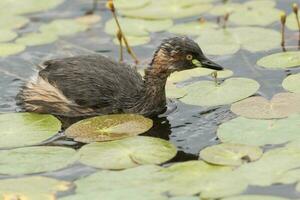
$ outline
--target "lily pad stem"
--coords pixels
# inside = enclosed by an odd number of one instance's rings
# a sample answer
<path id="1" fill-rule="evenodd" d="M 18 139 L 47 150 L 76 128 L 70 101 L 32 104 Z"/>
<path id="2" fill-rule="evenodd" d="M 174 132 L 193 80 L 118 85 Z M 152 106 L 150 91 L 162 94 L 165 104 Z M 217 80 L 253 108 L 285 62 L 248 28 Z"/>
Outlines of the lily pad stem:
<path id="1" fill-rule="evenodd" d="M 281 44 L 283 51 L 286 51 L 285 46 L 285 28 L 286 20 L 286 16 L 285 12 L 282 12 L 281 17 L 280 15 L 281 23 L 281 37 L 282 35 L 281 40 Z"/>
<path id="2" fill-rule="evenodd" d="M 224 21 L 223 28 L 226 29 L 227 25 L 229 19 L 230 13 L 226 13 L 224 16 Z"/>
<path id="3" fill-rule="evenodd" d="M 122 63 L 124 59 L 123 58 L 123 44 L 122 35 L 120 31 L 118 30 L 117 34 L 117 38 L 119 42 L 119 54 L 120 58 L 119 56 L 119 62 Z"/>
<path id="4" fill-rule="evenodd" d="M 298 49 L 300 49 L 300 24 L 298 12 L 298 6 L 295 2 L 293 5 L 293 11 L 295 14 L 298 27 L 299 34 L 298 43 Z"/>
<path id="5" fill-rule="evenodd" d="M 211 73 L 211 76 L 214 78 L 215 86 L 219 86 L 219 83 L 217 77 L 217 71 L 215 71 Z"/>

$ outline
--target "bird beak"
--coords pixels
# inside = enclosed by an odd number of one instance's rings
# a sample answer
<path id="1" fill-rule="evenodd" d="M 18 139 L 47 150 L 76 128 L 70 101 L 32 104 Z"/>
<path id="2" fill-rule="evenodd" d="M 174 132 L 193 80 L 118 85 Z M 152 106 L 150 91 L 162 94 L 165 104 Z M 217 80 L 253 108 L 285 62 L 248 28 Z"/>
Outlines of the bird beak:
<path id="1" fill-rule="evenodd" d="M 202 58 L 201 61 L 197 60 L 198 59 L 193 59 L 192 62 L 196 67 L 200 67 L 216 70 L 223 70 L 223 67 L 216 63 L 206 58 Z"/>

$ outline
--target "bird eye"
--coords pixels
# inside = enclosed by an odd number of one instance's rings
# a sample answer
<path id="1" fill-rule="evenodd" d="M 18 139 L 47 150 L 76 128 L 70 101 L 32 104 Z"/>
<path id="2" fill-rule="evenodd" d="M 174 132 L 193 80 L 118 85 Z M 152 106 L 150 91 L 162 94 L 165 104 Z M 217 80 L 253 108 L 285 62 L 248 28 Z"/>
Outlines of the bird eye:
<path id="1" fill-rule="evenodd" d="M 194 57 L 190 54 L 189 53 L 186 57 L 187 60 L 192 60 L 193 58 Z"/>

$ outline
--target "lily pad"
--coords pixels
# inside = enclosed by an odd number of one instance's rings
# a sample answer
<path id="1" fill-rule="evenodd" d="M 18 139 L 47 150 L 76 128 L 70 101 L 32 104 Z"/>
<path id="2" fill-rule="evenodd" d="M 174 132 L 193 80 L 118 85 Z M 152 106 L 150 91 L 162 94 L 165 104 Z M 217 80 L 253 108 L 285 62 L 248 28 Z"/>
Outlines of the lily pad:
<path id="1" fill-rule="evenodd" d="M 152 1 L 150 0 L 133 0 L 129 1 L 125 0 L 114 0 L 114 4 L 117 9 L 135 9 L 140 8 L 150 3 Z"/>
<path id="2" fill-rule="evenodd" d="M 300 73 L 292 75 L 291 75 L 284 79 L 282 84 L 283 88 L 291 92 L 298 93 L 300 93 Z"/>
<path id="3" fill-rule="evenodd" d="M 86 25 L 91 25 L 96 23 L 100 21 L 101 19 L 102 18 L 98 15 L 87 15 L 83 16 L 76 18 L 76 21 L 79 23 Z"/>
<path id="4" fill-rule="evenodd" d="M 61 129 L 61 125 L 60 121 L 51 115 L 47 115 L 26 113 L 11 113 L 7 114 L 0 114 L 0 126 L 2 131 L 0 133 L 1 138 L 0 143 L 0 148 L 7 147 L 14 147 L 28 145 L 32 145 L 43 141 L 53 136 Z"/>
<path id="5" fill-rule="evenodd" d="M 24 45 L 12 43 L 0 43 L 0 57 L 4 57 L 12 55 L 17 54 L 25 50 L 26 47 Z"/>
<path id="6" fill-rule="evenodd" d="M 223 200 L 289 200 L 289 199 L 281 197 L 272 196 L 264 195 L 241 195 L 239 196 L 235 196 L 222 199 Z"/>
<path id="7" fill-rule="evenodd" d="M 85 164 L 91 166 L 99 168 L 108 169 L 121 169 L 135 167 L 140 165 L 151 164 L 160 164 L 165 162 L 169 160 L 175 156 L 177 152 L 176 147 L 167 141 L 161 139 L 149 137 L 141 136 L 136 136 L 138 137 L 133 137 L 115 141 L 98 143 L 93 143 L 85 146 L 81 148 L 79 152 L 80 156 L 80 161 Z"/>
<path id="8" fill-rule="evenodd" d="M 0 42 L 4 42 L 12 40 L 17 37 L 17 33 L 10 30 L 1 30 L 0 28 Z"/>
<path id="9" fill-rule="evenodd" d="M 128 42 L 130 45 L 131 46 L 136 46 L 146 44 L 150 42 L 151 40 L 152 39 L 148 36 L 128 36 L 130 35 L 126 36 L 126 38 Z M 119 42 L 117 38 L 114 38 L 113 41 L 116 45 L 119 45 Z M 125 43 L 123 42 L 122 43 L 122 44 L 125 48 Z"/>
<path id="10" fill-rule="evenodd" d="M 146 20 L 142 19 L 126 18 L 119 18 L 119 20 L 122 30 L 125 35 L 126 36 L 130 35 L 131 36 L 148 36 L 150 32 L 157 32 L 161 31 L 166 30 L 172 26 L 173 24 L 172 20 L 167 19 L 163 20 Z M 111 19 L 105 23 L 105 32 L 107 33 L 115 36 L 117 33 L 117 26 L 114 19 Z"/>
<path id="11" fill-rule="evenodd" d="M 174 84 L 171 82 L 167 82 L 166 87 L 165 85 L 166 95 L 169 98 L 174 98 L 174 99 L 176 98 L 177 99 L 182 97 L 186 95 L 187 94 L 185 90 L 183 88 L 179 88 Z"/>
<path id="12" fill-rule="evenodd" d="M 0 198 L 4 200 L 8 199 L 10 200 L 14 199 L 25 200 L 29 199 L 32 200 L 51 200 L 56 199 L 56 193 L 65 191 L 69 190 L 72 186 L 71 182 L 62 181 L 50 178 L 39 176 L 35 176 L 33 177 L 18 178 L 10 179 L 4 179 L 0 180 Z"/>
<path id="13" fill-rule="evenodd" d="M 213 81 L 200 81 L 185 87 L 184 88 L 187 93 L 188 94 L 181 99 L 184 103 L 201 106 L 214 106 L 230 104 L 248 97 L 254 94 L 259 88 L 259 84 L 255 80 L 244 78 L 231 78 L 226 80 L 222 83 L 218 85 Z"/>
<path id="14" fill-rule="evenodd" d="M 190 0 L 186 1 L 176 0 L 170 0 L 160 1 L 152 0 L 151 3 L 147 4 L 147 6 L 140 8 L 136 9 L 124 10 L 120 10 L 120 13 L 125 16 L 137 18 L 152 19 L 167 19 L 174 18 L 174 19 L 194 16 L 198 15 L 207 11 L 212 7 L 212 5 L 207 3 L 198 3 L 202 1 L 196 0 Z"/>
<path id="15" fill-rule="evenodd" d="M 209 29 L 213 29 L 218 28 L 218 25 L 216 23 L 206 22 L 207 21 L 203 22 L 195 21 L 196 22 L 192 22 L 177 24 L 175 25 L 168 30 L 171 33 L 185 35 L 198 35 L 204 30 Z"/>
<path id="16" fill-rule="evenodd" d="M 224 142 L 234 143 L 259 146 L 269 144 L 281 144 L 298 139 L 299 137 L 300 119 L 300 115 L 293 115 L 287 118 L 278 120 L 267 120 L 249 119 L 241 117 L 236 118 L 230 121 L 223 123 L 218 129 L 217 134 L 221 141 Z"/>
<path id="17" fill-rule="evenodd" d="M 22 16 L 8 15 L 4 15 L 2 12 L 3 16 L 0 13 L 0 18 L 3 19 L 5 18 L 5 20 L 0 20 L 0 29 L 3 30 L 8 30 L 20 28 L 26 25 L 29 21 L 29 19 Z"/>
<path id="18" fill-rule="evenodd" d="M 76 151 L 70 148 L 60 147 L 44 146 L 42 147 L 30 147 L 20 148 L 9 150 L 4 150 L 0 151 L 0 158 L 1 162 L 0 169 L 0 174 L 18 175 L 27 174 L 39 173 L 43 172 L 54 171 L 65 167 L 73 163 L 76 159 Z"/>
<path id="19" fill-rule="evenodd" d="M 249 118 L 260 119 L 268 119 L 283 118 L 287 117 L 292 114 L 300 113 L 300 95 L 291 93 L 278 93 L 273 97 L 271 101 L 268 100 L 262 97 L 251 97 L 235 103 L 231 107 L 231 111 L 238 115 Z"/>
<path id="20" fill-rule="evenodd" d="M 87 25 L 80 23 L 75 20 L 69 19 L 59 19 L 53 21 L 48 24 L 43 24 L 45 25 L 40 26 L 39 30 L 42 32 L 46 33 L 50 33 L 60 36 L 72 35 L 79 32 L 85 31 L 88 27 Z"/>
<path id="21" fill-rule="evenodd" d="M 219 16 L 223 16 L 227 13 L 233 13 L 233 12 L 241 9 L 245 9 L 245 5 L 244 4 L 236 3 L 228 3 L 224 4 L 218 5 L 212 8 L 209 12 L 211 15 Z"/>
<path id="22" fill-rule="evenodd" d="M 87 143 L 95 141 L 104 141 L 115 140 L 138 135 L 143 133 L 147 131 L 151 128 L 153 124 L 152 120 L 144 117 L 140 115 L 132 114 L 116 114 L 114 115 L 106 115 L 94 117 L 82 120 L 70 126 L 65 132 L 66 136 L 72 138 L 76 141 L 85 142 Z"/>
<path id="23" fill-rule="evenodd" d="M 218 165 L 224 165 L 237 166 L 241 165 L 246 162 L 251 162 L 257 160 L 261 157 L 263 153 L 261 149 L 259 147 L 240 144 L 224 143 L 221 144 L 212 146 L 211 146 L 204 149 L 200 151 L 200 158 L 207 162 Z"/>
<path id="24" fill-rule="evenodd" d="M 264 57 L 259 60 L 258 59 L 257 65 L 267 68 L 276 69 L 284 68 L 288 68 L 300 66 L 300 51 L 288 51 L 290 52 L 285 52 L 277 53 Z"/>
<path id="25" fill-rule="evenodd" d="M 287 18 L 286 22 L 286 26 L 290 29 L 292 30 L 296 30 L 300 29 L 298 27 L 298 25 L 295 14 L 293 13 L 291 13 Z M 299 19 L 300 21 L 300 18 Z"/>
<path id="26" fill-rule="evenodd" d="M 51 43 L 57 40 L 58 38 L 57 36 L 51 33 L 30 33 L 21 37 L 16 40 L 16 43 L 28 46 L 42 45 Z"/>

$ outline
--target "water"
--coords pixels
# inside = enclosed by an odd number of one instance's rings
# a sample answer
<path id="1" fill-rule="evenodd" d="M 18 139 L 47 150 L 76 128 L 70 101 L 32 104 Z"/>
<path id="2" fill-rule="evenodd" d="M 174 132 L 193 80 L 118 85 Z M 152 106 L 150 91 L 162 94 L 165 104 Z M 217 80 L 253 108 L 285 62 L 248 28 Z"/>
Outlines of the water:
<path id="1" fill-rule="evenodd" d="M 102 0 L 100 4 L 100 10 L 96 13 L 101 15 L 102 21 L 86 32 L 80 33 L 71 37 L 63 38 L 53 44 L 27 48 L 26 52 L 0 60 L 0 112 L 14 112 L 18 110 L 14 99 L 21 85 L 37 72 L 35 65 L 44 60 L 56 57 L 63 57 L 73 55 L 86 54 L 96 51 L 118 59 L 118 47 L 111 43 L 110 36 L 104 33 L 103 29 L 105 20 L 112 18 L 110 14 L 105 8 Z M 208 108 L 187 105 L 176 100 L 169 102 L 168 105 L 171 111 L 154 119 L 154 126 L 150 131 L 144 134 L 169 140 L 177 146 L 179 151 L 177 155 L 171 162 L 175 162 L 198 159 L 198 154 L 201 149 L 219 142 L 216 136 L 217 126 L 237 116 L 230 111 L 230 106 L 224 106 Z M 262 52 L 254 54 L 243 50 L 232 56 L 219 56 L 210 58 L 235 72 L 233 76 L 240 77 L 246 77 L 254 79 L 260 83 L 261 87 L 258 94 L 270 99 L 274 94 L 284 91 L 281 85 L 282 80 L 289 74 L 299 72 L 300 69 L 280 70 L 268 70 L 257 67 L 254 67 L 257 59 L 274 52 L 279 52 L 282 50 L 278 49 L 271 52 Z M 25 33 L 35 29 L 42 21 L 45 22 L 58 18 L 68 18 L 78 16 L 82 16 L 92 5 L 92 1 L 70 0 L 66 0 L 64 4 L 53 10 L 41 13 L 29 15 L 33 22 L 28 26 L 20 31 L 20 33 Z M 83 176 L 93 173 L 97 170 L 77 163 L 68 168 L 55 172 L 45 173 L 42 175 L 73 181 Z M 151 34 L 152 42 L 146 45 L 134 48 L 135 52 L 143 64 L 149 63 L 153 52 L 163 38 L 171 36 L 171 34 L 165 32 Z M 294 190 L 294 185 L 277 185 L 270 187 L 250 187 L 246 193 L 269 194 L 293 198 L 300 197 Z M 69 140 L 61 139 L 49 145 L 57 145 L 70 146 L 75 148 L 83 145 Z M 290 6 L 293 1 L 289 0 L 277 0 L 278 7 L 282 9 L 290 12 Z M 297 42 L 296 39 L 288 39 L 288 45 Z M 269 26 L 275 29 L 279 29 L 279 24 Z M 210 77 L 195 78 L 198 79 L 210 79 Z M 126 61 L 131 62 L 130 58 L 126 56 Z M 291 38 L 291 33 L 287 31 L 287 35 Z M 8 178 L 8 176 L 0 176 L 0 178 Z M 208 20 L 215 20 L 208 16 Z M 188 21 L 184 19 L 177 22 Z"/>

